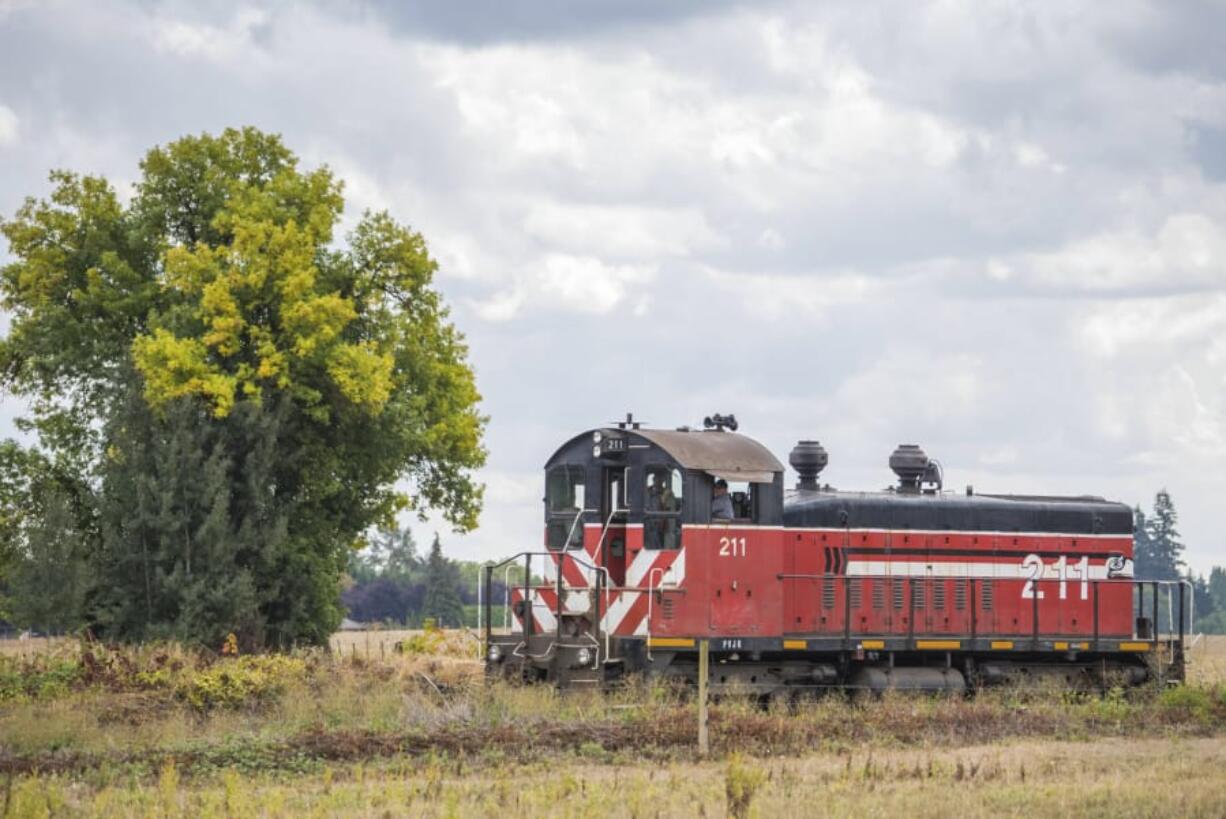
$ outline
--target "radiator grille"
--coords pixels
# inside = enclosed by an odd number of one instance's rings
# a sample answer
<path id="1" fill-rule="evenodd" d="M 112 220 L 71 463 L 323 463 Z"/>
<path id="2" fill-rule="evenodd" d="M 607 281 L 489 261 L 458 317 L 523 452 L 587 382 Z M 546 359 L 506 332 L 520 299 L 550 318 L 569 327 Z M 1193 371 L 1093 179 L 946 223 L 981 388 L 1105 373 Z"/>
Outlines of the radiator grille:
<path id="1" fill-rule="evenodd" d="M 934 582 L 933 595 L 933 607 L 937 610 L 944 610 L 946 607 L 946 583 L 943 579 Z"/>
<path id="2" fill-rule="evenodd" d="M 982 602 L 982 607 L 984 611 L 990 611 L 993 609 L 994 591 L 993 586 L 995 585 L 993 580 L 988 579 L 981 582 L 980 586 Z"/>
<path id="3" fill-rule="evenodd" d="M 883 579 L 877 579 L 872 581 L 872 607 L 879 610 L 885 608 L 885 590 L 884 586 L 885 582 Z"/>
<path id="4" fill-rule="evenodd" d="M 912 581 L 913 606 L 918 610 L 925 609 L 926 603 L 925 586 L 928 581 L 922 580 Z"/>
<path id="5" fill-rule="evenodd" d="M 853 609 L 859 609 L 862 603 L 862 592 L 863 580 L 848 580 L 850 596 L 850 607 Z"/>
<path id="6" fill-rule="evenodd" d="M 957 578 L 954 584 L 955 610 L 962 611 L 966 610 L 967 596 L 967 580 L 964 578 Z"/>
<path id="7" fill-rule="evenodd" d="M 821 583 L 822 587 L 822 607 L 825 609 L 833 609 L 835 605 L 835 582 L 827 580 Z"/>
<path id="8" fill-rule="evenodd" d="M 891 581 L 892 588 L 893 608 L 897 611 L 902 610 L 904 602 L 904 581 L 900 579 L 895 579 Z"/>

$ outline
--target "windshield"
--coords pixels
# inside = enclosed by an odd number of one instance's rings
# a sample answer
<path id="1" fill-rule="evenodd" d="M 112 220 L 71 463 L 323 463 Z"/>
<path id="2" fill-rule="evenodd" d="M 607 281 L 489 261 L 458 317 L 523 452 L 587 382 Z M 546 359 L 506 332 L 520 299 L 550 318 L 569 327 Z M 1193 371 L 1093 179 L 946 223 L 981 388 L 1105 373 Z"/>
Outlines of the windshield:
<path id="1" fill-rule="evenodd" d="M 555 550 L 581 548 L 583 539 L 583 523 L 581 519 L 585 497 L 585 472 L 582 466 L 558 466 L 548 472 L 546 490 L 547 530 L 546 542 L 547 548 Z"/>

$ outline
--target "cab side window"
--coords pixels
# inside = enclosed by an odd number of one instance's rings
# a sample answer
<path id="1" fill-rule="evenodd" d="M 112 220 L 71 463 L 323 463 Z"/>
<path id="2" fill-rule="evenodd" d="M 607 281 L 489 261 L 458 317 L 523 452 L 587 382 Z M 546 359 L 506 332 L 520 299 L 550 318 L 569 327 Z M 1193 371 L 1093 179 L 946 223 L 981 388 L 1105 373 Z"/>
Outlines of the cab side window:
<path id="1" fill-rule="evenodd" d="M 680 547 L 681 515 L 683 507 L 684 477 L 681 470 L 665 466 L 650 466 L 645 469 L 645 484 L 643 513 L 644 525 L 644 546 L 648 550 L 676 549 Z"/>
<path id="2" fill-rule="evenodd" d="M 748 482 L 734 481 L 728 483 L 728 493 L 732 501 L 733 519 L 740 521 L 753 521 L 756 517 L 754 513 L 754 485 Z"/>
<path id="3" fill-rule="evenodd" d="M 552 550 L 575 549 L 582 547 L 584 502 L 586 492 L 585 471 L 582 466 L 563 465 L 555 467 L 548 472 L 546 485 L 547 547 Z"/>

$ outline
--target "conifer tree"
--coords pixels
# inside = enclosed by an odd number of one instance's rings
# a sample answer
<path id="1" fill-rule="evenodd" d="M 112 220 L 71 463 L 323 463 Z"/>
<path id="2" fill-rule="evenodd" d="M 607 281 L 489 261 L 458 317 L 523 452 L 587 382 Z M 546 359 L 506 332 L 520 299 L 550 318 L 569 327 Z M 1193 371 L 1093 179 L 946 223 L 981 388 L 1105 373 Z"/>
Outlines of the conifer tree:
<path id="1" fill-rule="evenodd" d="M 7 616 L 20 626 L 57 633 L 76 631 L 84 622 L 86 600 L 92 581 L 83 553 L 85 541 L 77 527 L 77 519 L 68 498 L 63 492 L 49 489 L 41 501 L 42 513 L 30 526 L 23 550 L 12 572 L 10 594 L 7 599 Z"/>
<path id="2" fill-rule="evenodd" d="M 1215 565 L 1211 570 L 1208 579 L 1208 587 L 1209 593 L 1214 602 L 1214 608 L 1220 611 L 1226 611 L 1226 569 Z"/>
<path id="3" fill-rule="evenodd" d="M 423 617 L 432 617 L 439 626 L 458 627 L 463 625 L 463 606 L 458 590 L 459 577 L 456 566 L 442 554 L 440 539 L 436 532 L 426 566 L 426 592 L 422 610 Z"/>
<path id="4" fill-rule="evenodd" d="M 1134 508 L 1134 569 L 1135 577 L 1139 579 L 1158 579 L 1156 572 L 1160 562 L 1154 551 L 1146 515 L 1139 505 Z"/>
<path id="5" fill-rule="evenodd" d="M 1148 566 L 1146 579 L 1169 580 L 1178 580 L 1181 575 L 1181 569 L 1184 565 L 1182 558 L 1184 547 L 1177 529 L 1178 516 L 1170 495 L 1165 488 L 1156 494 L 1152 513 L 1145 522 L 1147 537 Z"/>

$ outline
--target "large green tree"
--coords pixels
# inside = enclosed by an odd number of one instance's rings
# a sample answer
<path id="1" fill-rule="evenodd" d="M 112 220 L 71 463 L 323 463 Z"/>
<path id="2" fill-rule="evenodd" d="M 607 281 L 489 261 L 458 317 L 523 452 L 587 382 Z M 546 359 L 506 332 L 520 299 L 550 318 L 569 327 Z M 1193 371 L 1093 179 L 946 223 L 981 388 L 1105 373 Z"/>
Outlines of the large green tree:
<path id="1" fill-rule="evenodd" d="M 474 527 L 482 496 L 471 472 L 484 462 L 482 415 L 466 348 L 431 282 L 436 268 L 422 237 L 384 213 L 365 214 L 343 243 L 333 236 L 343 207 L 342 186 L 326 167 L 305 171 L 279 138 L 250 128 L 185 138 L 147 153 L 131 200 L 124 204 L 106 180 L 57 171 L 49 199 L 28 201 L 1 227 L 15 261 L 0 270 L 0 296 L 11 315 L 10 331 L 0 344 L 0 383 L 28 400 L 38 459 L 73 480 L 74 529 L 84 539 L 97 583 L 86 610 L 93 625 L 118 637 L 172 636 L 211 642 L 230 629 L 254 645 L 324 640 L 339 619 L 338 584 L 351 549 L 374 524 L 388 525 L 403 509 L 436 510 L 461 530 Z"/>

